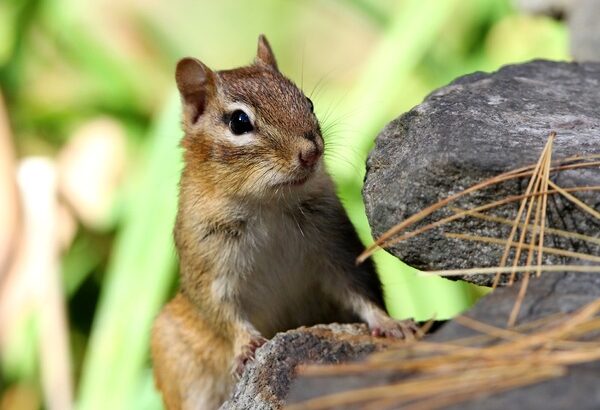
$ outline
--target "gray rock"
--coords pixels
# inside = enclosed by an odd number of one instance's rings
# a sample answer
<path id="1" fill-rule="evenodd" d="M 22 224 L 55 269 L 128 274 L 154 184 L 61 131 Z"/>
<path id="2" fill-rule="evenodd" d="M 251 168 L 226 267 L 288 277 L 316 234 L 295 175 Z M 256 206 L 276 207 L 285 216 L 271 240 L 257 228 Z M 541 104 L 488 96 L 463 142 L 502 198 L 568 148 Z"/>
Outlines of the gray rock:
<path id="1" fill-rule="evenodd" d="M 424 102 L 392 122 L 378 136 L 375 147 L 369 157 L 365 185 L 363 191 L 367 213 L 374 237 L 378 237 L 394 225 L 437 201 L 497 174 L 536 162 L 551 131 L 557 132 L 553 158 L 600 153 L 600 63 L 581 64 L 534 61 L 526 64 L 507 66 L 492 74 L 476 73 L 461 78 L 429 95 Z M 503 250 L 502 246 L 445 238 L 443 232 L 459 232 L 506 239 L 511 227 L 468 217 L 393 246 L 390 251 L 408 264 L 426 270 L 497 266 Z M 552 196 L 548 202 L 547 226 L 600 236 L 600 223 L 562 197 Z M 463 208 L 472 207 L 524 192 L 528 180 L 503 183 L 468 196 L 453 204 Z M 561 187 L 600 185 L 600 167 L 563 171 L 551 178 Z M 599 255 L 600 249 L 587 243 L 547 235 L 544 245 Z M 592 207 L 600 210 L 600 192 L 587 191 L 575 194 Z M 496 215 L 511 219 L 516 216 L 518 202 L 492 211 Z M 545 256 L 545 263 L 579 263 L 568 258 Z M 472 276 L 465 279 L 484 285 L 491 284 L 491 276 Z M 452 214 L 448 209 L 433 214 L 436 218 Z M 418 226 L 433 221 L 430 217 Z"/>
<path id="2" fill-rule="evenodd" d="M 386 346 L 388 341 L 384 339 L 372 338 L 365 324 L 335 324 L 319 325 L 307 328 L 303 327 L 298 329 L 278 334 L 263 346 L 257 350 L 254 362 L 249 363 L 229 400 L 222 405 L 221 409 L 238 409 L 269 410 L 278 409 L 282 407 L 292 381 L 296 367 L 302 363 L 337 363 L 364 358 L 367 354 L 380 350 Z"/>
<path id="3" fill-rule="evenodd" d="M 443 409 L 467 410 L 542 409 L 548 410 L 579 409 L 600 409 L 600 360 L 571 366 L 566 376 L 559 378 L 458 404 Z M 523 324 L 551 314 L 571 312 L 600 297 L 600 274 L 548 273 L 543 275 L 538 279 L 532 279 L 528 292 L 520 313 L 518 323 Z M 338 393 L 358 388 L 386 384 L 409 378 L 411 374 L 389 371 L 376 373 L 372 372 L 355 376 L 310 377 L 301 375 L 294 382 L 288 398 L 288 403 L 295 403 L 328 394 Z M 518 291 L 518 286 L 498 289 L 483 299 L 466 315 L 480 321 L 504 328 Z M 428 339 L 435 342 L 446 342 L 473 335 L 473 331 L 455 322 L 450 322 Z M 344 406 L 343 409 L 360 408 Z"/>

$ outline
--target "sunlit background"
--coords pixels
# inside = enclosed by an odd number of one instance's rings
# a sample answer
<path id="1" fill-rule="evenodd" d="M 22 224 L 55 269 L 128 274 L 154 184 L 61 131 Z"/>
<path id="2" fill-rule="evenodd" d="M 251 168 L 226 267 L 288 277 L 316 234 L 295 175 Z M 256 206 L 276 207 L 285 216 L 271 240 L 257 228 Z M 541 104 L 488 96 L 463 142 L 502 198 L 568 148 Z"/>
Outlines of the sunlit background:
<path id="1" fill-rule="evenodd" d="M 254 58 L 258 33 L 267 34 L 282 70 L 310 96 L 327 133 L 327 165 L 337 181 L 341 196 L 365 243 L 371 240 L 360 195 L 365 159 L 377 133 L 389 121 L 419 103 L 430 92 L 463 74 L 536 58 L 568 59 L 565 25 L 549 19 L 519 14 L 509 0 L 312 0 L 308 1 L 108 0 L 4 0 L 0 2 L 0 344 L 0 409 L 161 409 L 161 402 L 153 387 L 148 350 L 150 322 L 176 287 L 176 261 L 171 233 L 176 202 L 180 158 L 179 101 L 174 89 L 173 70 L 178 57 L 195 56 L 215 70 L 247 64 Z M 483 291 L 461 283 L 423 277 L 382 251 L 377 256 L 389 308 L 395 317 L 448 318 L 470 306 Z"/>

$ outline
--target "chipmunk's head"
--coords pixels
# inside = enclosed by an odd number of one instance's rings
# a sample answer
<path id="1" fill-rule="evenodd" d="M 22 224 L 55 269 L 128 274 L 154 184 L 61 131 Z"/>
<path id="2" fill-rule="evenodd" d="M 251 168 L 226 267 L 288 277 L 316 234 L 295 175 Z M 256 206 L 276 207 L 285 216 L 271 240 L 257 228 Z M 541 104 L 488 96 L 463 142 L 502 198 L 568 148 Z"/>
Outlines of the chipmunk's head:
<path id="1" fill-rule="evenodd" d="M 183 103 L 183 122 L 185 133 L 183 144 L 186 151 L 186 165 L 205 173 L 204 178 L 211 178 L 223 188 L 240 195 L 263 196 L 279 192 L 291 192 L 307 183 L 321 166 L 324 145 L 318 120 L 313 111 L 313 104 L 297 86 L 279 72 L 275 58 L 265 37 L 260 35 L 256 59 L 252 65 L 231 70 L 214 72 L 198 60 L 186 57 L 177 64 L 176 79 Z"/>

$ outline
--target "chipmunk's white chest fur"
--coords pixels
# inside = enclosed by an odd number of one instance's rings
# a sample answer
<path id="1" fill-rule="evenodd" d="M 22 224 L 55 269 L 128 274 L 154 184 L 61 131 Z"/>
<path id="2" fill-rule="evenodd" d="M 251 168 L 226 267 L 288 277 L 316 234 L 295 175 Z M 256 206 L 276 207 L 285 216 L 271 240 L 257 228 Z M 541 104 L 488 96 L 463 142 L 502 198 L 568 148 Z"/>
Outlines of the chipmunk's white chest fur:
<path id="1" fill-rule="evenodd" d="M 323 273 L 316 255 L 322 254 L 314 250 L 315 226 L 307 223 L 299 211 L 279 208 L 259 207 L 248 215 L 243 233 L 229 249 L 229 254 L 224 256 L 222 268 L 225 274 L 220 276 L 213 284 L 213 291 L 218 298 L 234 299 L 241 304 L 242 312 L 252 324 L 264 334 L 298 325 L 311 320 L 297 313 L 305 311 L 310 317 L 310 305 L 319 305 L 318 294 L 319 275 Z"/>

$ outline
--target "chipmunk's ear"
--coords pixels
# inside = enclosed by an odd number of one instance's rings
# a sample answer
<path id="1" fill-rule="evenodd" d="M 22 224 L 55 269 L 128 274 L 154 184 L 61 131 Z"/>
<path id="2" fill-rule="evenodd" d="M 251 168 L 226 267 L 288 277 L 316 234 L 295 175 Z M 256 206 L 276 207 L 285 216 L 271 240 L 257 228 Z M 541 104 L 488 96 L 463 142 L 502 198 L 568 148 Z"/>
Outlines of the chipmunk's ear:
<path id="1" fill-rule="evenodd" d="M 258 39 L 258 44 L 256 60 L 257 63 L 266 65 L 270 67 L 275 70 L 278 70 L 276 60 L 271 48 L 265 36 L 261 34 Z"/>
<path id="2" fill-rule="evenodd" d="M 198 119 L 204 112 L 208 103 L 208 99 L 216 94 L 216 88 L 215 75 L 208 67 L 198 60 L 193 58 L 188 57 L 179 61 L 176 68 L 176 81 L 182 100 L 184 107 L 184 122 L 192 124 L 196 123 Z"/>

